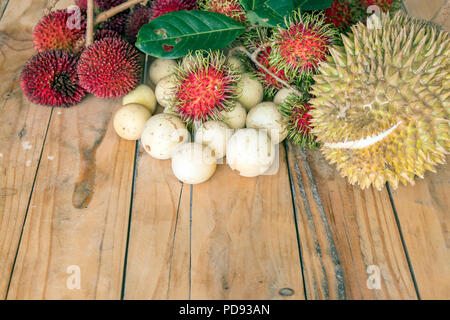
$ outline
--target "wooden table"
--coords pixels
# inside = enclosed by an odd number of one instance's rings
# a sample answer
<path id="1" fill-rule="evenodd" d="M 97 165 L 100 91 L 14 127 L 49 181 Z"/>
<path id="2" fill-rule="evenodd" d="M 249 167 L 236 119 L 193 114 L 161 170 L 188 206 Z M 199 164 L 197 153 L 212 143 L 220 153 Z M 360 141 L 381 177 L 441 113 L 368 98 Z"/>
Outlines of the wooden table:
<path id="1" fill-rule="evenodd" d="M 1 22 L 0 88 L 1 94 L 0 117 L 0 297 L 10 299 L 322 299 L 450 299 L 450 169 L 441 165 L 436 173 L 429 173 L 413 187 L 363 191 L 350 185 L 316 152 L 304 151 L 288 143 L 280 147 L 279 174 L 251 179 L 241 177 L 222 164 L 210 182 L 194 186 L 181 184 L 171 173 L 170 161 L 159 161 L 148 156 L 137 143 L 120 139 L 114 132 L 111 119 L 121 101 L 88 98 L 81 105 L 68 109 L 42 107 L 30 103 L 21 92 L 19 76 L 25 61 L 34 54 L 31 39 L 32 28 L 41 16 L 45 1 L 2 0 L 0 4 Z M 82 281 L 79 288 L 69 285 L 78 270 Z"/>

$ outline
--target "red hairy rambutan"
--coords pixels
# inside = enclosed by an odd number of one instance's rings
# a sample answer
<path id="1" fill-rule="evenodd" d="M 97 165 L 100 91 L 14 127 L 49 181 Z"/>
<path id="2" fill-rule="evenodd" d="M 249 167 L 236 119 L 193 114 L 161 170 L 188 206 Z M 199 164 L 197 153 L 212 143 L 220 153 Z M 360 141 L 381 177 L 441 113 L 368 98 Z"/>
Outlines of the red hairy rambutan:
<path id="1" fill-rule="evenodd" d="M 312 149 L 316 148 L 318 145 L 314 136 L 311 131 L 312 127 L 311 122 L 312 117 L 309 112 L 312 108 L 305 100 L 293 94 L 291 94 L 282 105 L 279 106 L 281 112 L 285 120 L 286 127 L 288 131 L 288 138 L 292 140 L 296 144 L 302 147 L 308 147 Z"/>
<path id="2" fill-rule="evenodd" d="M 394 0 L 360 0 L 361 5 L 365 8 L 367 8 L 370 6 L 375 5 L 381 8 L 384 12 L 388 11 L 393 8 L 393 4 L 394 5 L 396 1 Z"/>
<path id="3" fill-rule="evenodd" d="M 95 42 L 83 51 L 80 57 L 77 69 L 80 85 L 88 91 L 98 97 L 105 98 L 115 98 L 125 95 L 136 87 L 140 80 L 142 71 L 141 60 L 138 51 L 131 45 L 122 38 L 115 38 L 109 37 Z"/>
<path id="4" fill-rule="evenodd" d="M 265 92 L 268 97 L 272 97 L 276 92 L 276 91 L 280 89 L 284 86 L 272 76 L 265 71 L 256 65 L 255 70 L 255 74 L 261 81 L 264 85 Z M 272 48 L 270 47 L 266 47 L 260 51 L 257 56 L 257 61 L 269 70 L 269 71 L 282 80 L 289 82 L 289 80 L 286 75 L 284 71 L 279 69 L 275 66 L 271 64 L 269 59 Z"/>
<path id="5" fill-rule="evenodd" d="M 126 36 L 130 43 L 135 43 L 139 31 L 142 26 L 149 22 L 151 17 L 152 11 L 149 7 L 145 6 L 139 4 L 139 5 L 135 6 L 133 13 L 129 17 L 125 32 Z"/>
<path id="6" fill-rule="evenodd" d="M 76 72 L 77 58 L 72 54 L 63 50 L 49 50 L 37 54 L 30 59 L 25 65 L 20 78 L 21 88 L 30 101 L 37 104 L 49 106 L 62 106 L 67 107 L 79 103 L 86 94 L 85 90 L 78 85 L 78 77 Z"/>
<path id="7" fill-rule="evenodd" d="M 279 28 L 274 33 L 272 39 L 272 50 L 270 56 L 270 63 L 278 69 L 284 71 L 288 77 L 297 78 L 301 77 L 305 74 L 311 74 L 317 67 L 320 62 L 326 59 L 330 45 L 334 43 L 336 37 L 337 31 L 331 24 L 327 24 L 323 14 L 302 14 L 297 10 L 287 22 L 287 28 Z"/>
<path id="8" fill-rule="evenodd" d="M 83 9 L 86 9 L 87 7 L 87 0 L 76 0 L 75 3 L 77 6 Z"/>
<path id="9" fill-rule="evenodd" d="M 238 72 L 232 66 L 227 63 L 224 55 L 219 51 L 205 53 L 204 51 L 198 51 L 194 54 L 189 55 L 185 58 L 190 63 L 184 63 L 179 66 L 175 74 L 176 78 L 176 93 L 175 106 L 184 121 L 191 122 L 196 120 L 203 121 L 219 117 L 220 112 L 224 110 L 228 110 L 234 105 L 233 101 L 237 96 L 237 83 L 239 80 Z"/>
<path id="10" fill-rule="evenodd" d="M 117 14 L 110 18 L 106 21 L 102 23 L 102 28 L 105 29 L 114 31 L 120 34 L 124 34 L 127 25 L 129 12 L 128 11 L 124 11 Z"/>
<path id="11" fill-rule="evenodd" d="M 71 52 L 75 43 L 82 37 L 84 36 L 86 29 L 86 18 L 84 12 L 82 11 L 78 21 L 75 13 L 67 10 L 57 10 L 42 18 L 35 27 L 33 31 L 33 41 L 35 49 L 40 52 L 43 51 L 57 49 L 62 49 Z"/>
<path id="12" fill-rule="evenodd" d="M 95 32 L 94 37 L 94 41 L 98 41 L 103 39 L 112 37 L 115 38 L 121 38 L 120 34 L 112 30 L 102 29 L 100 29 Z M 85 43 L 86 39 L 84 35 L 74 46 L 73 53 L 77 54 L 81 53 L 85 48 Z"/>
<path id="13" fill-rule="evenodd" d="M 116 6 L 117 6 L 127 1 L 128 0 L 94 0 L 94 3 L 98 6 L 101 11 L 104 11 Z"/>
<path id="14" fill-rule="evenodd" d="M 333 0 L 332 6 L 328 8 L 324 11 L 326 22 L 334 24 L 338 28 L 347 28 L 352 22 L 352 17 L 350 3 L 346 0 Z"/>
<path id="15" fill-rule="evenodd" d="M 238 0 L 205 0 L 201 5 L 201 9 L 207 11 L 223 14 L 237 21 L 242 23 L 246 21 L 246 13 Z"/>
<path id="16" fill-rule="evenodd" d="M 192 10 L 198 8 L 197 0 L 155 0 L 152 4 L 152 14 L 151 18 L 153 19 L 168 13 L 177 11 L 186 10 Z"/>

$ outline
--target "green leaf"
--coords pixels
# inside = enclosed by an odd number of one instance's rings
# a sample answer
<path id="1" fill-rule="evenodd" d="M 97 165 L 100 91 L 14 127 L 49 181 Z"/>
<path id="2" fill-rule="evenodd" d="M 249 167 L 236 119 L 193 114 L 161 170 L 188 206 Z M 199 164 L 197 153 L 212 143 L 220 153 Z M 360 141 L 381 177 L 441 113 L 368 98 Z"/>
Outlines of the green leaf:
<path id="1" fill-rule="evenodd" d="M 264 3 L 268 0 L 239 0 L 243 8 L 248 12 L 248 11 L 252 11 L 259 7 L 264 5 Z"/>
<path id="2" fill-rule="evenodd" d="M 209 49 L 213 50 L 222 49 L 232 42 L 245 31 L 245 27 L 237 21 L 222 14 L 204 11 L 180 11 L 168 13 L 153 20 L 149 23 L 143 26 L 139 32 L 136 45 L 140 50 L 152 56 L 169 59 L 174 59 L 184 56 L 191 50 Z"/>
<path id="3" fill-rule="evenodd" d="M 284 25 L 284 20 L 285 16 L 291 13 L 294 9 L 294 5 L 293 0 L 266 0 L 262 4 L 252 10 L 248 11 L 247 16 L 248 20 L 253 24 L 257 24 L 266 27 L 275 27 L 278 25 Z"/>
<path id="4" fill-rule="evenodd" d="M 319 10 L 323 10 L 331 6 L 333 1 L 334 0 L 293 0 L 294 2 L 294 6 L 297 8 L 302 8 L 300 9 L 306 11 Z M 279 1 L 283 1 L 285 0 L 281 0 Z"/>

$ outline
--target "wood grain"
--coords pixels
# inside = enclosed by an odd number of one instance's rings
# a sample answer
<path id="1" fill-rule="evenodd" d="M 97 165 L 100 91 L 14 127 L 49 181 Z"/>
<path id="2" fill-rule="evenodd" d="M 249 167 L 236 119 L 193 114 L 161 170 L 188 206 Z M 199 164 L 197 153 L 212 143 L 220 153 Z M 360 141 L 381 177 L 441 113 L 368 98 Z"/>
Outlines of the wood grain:
<path id="1" fill-rule="evenodd" d="M 396 190 L 392 190 L 392 196 L 402 231 L 406 247 L 409 255 L 421 298 L 426 299 L 450 299 L 450 179 L 450 164 L 439 166 L 437 173 L 428 172 L 423 179 L 417 179 L 415 186 L 401 186 Z"/>
<path id="2" fill-rule="evenodd" d="M 279 172 L 274 175 L 251 178 L 240 177 L 225 165 L 219 165 L 214 177 L 209 182 L 193 186 L 192 215 L 192 234 L 191 299 L 304 299 L 304 292 L 291 196 L 289 188 L 289 178 L 286 165 L 284 149 L 281 149 Z"/>
<path id="3" fill-rule="evenodd" d="M 51 121 L 21 242 L 8 296 L 9 299 L 120 299 L 127 234 L 135 151 L 135 142 L 122 140 L 114 132 L 111 119 L 113 112 L 120 106 L 120 102 L 90 97 L 77 106 L 69 109 L 55 109 Z M 70 266 L 78 266 L 81 272 L 81 288 L 72 290 L 66 285 L 72 275 L 67 273 Z"/>
<path id="4" fill-rule="evenodd" d="M 135 192 L 133 199 L 133 206 L 128 253 L 125 292 L 124 299 L 187 299 L 189 295 L 189 266 L 190 252 L 189 245 L 190 229 L 190 186 L 184 186 L 173 176 L 170 160 L 159 160 L 151 158 L 140 145 L 137 168 Z"/>
<path id="5" fill-rule="evenodd" d="M 342 178 L 334 168 L 329 166 L 318 151 L 307 152 L 289 143 L 288 159 L 292 180 L 303 261 L 303 269 L 308 299 L 416 299 L 414 287 L 392 208 L 386 190 L 378 191 L 371 189 L 364 191 L 350 185 Z M 381 273 L 381 289 L 369 289 L 367 282 L 369 278 L 367 271 L 370 266 L 375 266 Z"/>
<path id="6" fill-rule="evenodd" d="M 45 1 L 32 1 L 26 3 L 18 0 L 10 0 L 0 22 L 0 127 L 0 299 L 5 297 L 17 249 L 30 195 L 42 148 L 51 112 L 51 108 L 41 107 L 30 103 L 21 91 L 20 82 L 20 73 L 26 60 L 34 54 L 30 30 L 40 17 L 35 10 L 42 10 Z M 7 1 L 3 1 L 0 8 L 2 13 Z"/>

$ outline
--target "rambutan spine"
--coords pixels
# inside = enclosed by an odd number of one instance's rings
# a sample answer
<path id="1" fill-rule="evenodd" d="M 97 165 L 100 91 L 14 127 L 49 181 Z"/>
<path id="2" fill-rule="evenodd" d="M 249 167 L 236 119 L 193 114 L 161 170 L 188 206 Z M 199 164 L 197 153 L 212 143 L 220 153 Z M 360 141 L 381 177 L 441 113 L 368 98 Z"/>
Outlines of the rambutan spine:
<path id="1" fill-rule="evenodd" d="M 152 14 L 151 19 L 154 19 L 165 14 L 172 12 L 184 10 L 193 10 L 198 8 L 197 0 L 154 0 L 151 6 L 152 10 Z"/>
<path id="2" fill-rule="evenodd" d="M 333 0 L 332 5 L 324 11 L 326 22 L 332 24 L 336 27 L 340 29 L 345 29 L 349 27 L 352 23 L 352 12 L 350 4 L 348 0 Z"/>
<path id="3" fill-rule="evenodd" d="M 298 10 L 293 13 L 290 17 L 286 19 L 286 28 L 280 27 L 275 31 L 271 39 L 272 50 L 270 56 L 270 63 L 278 69 L 284 71 L 288 78 L 300 79 L 305 76 L 308 76 L 314 73 L 319 63 L 326 60 L 330 46 L 336 42 L 338 31 L 332 24 L 326 23 L 324 13 L 302 13 Z"/>
<path id="4" fill-rule="evenodd" d="M 312 128 L 311 121 L 312 117 L 310 114 L 311 107 L 304 97 L 300 97 L 295 94 L 290 94 L 284 103 L 279 106 L 280 112 L 282 113 L 287 130 L 288 130 L 288 134 L 287 138 L 293 141 L 297 145 L 301 147 L 306 147 L 310 149 L 316 149 L 320 144 L 316 139 L 312 132 Z"/>
<path id="5" fill-rule="evenodd" d="M 200 3 L 200 8 L 201 10 L 213 12 L 223 14 L 239 22 L 243 23 L 247 20 L 245 11 L 242 6 L 238 0 L 205 0 Z"/>
<path id="6" fill-rule="evenodd" d="M 86 94 L 85 90 L 78 85 L 78 77 L 76 71 L 77 61 L 77 57 L 67 51 L 61 50 L 51 50 L 40 52 L 31 58 L 25 65 L 22 71 L 20 79 L 22 90 L 29 100 L 36 104 L 48 106 L 67 107 L 74 105 L 80 102 Z"/>
<path id="7" fill-rule="evenodd" d="M 90 93 L 102 98 L 116 98 L 125 95 L 136 87 L 141 78 L 142 67 L 140 57 L 138 51 L 131 45 L 122 38 L 114 38 L 110 37 L 95 42 L 83 51 L 78 64 L 77 71 L 79 77 L 80 85 Z"/>
<path id="8" fill-rule="evenodd" d="M 133 12 L 129 16 L 125 31 L 126 37 L 130 43 L 135 43 L 139 31 L 142 26 L 150 21 L 152 13 L 151 8 L 139 4 L 134 7 Z"/>
<path id="9" fill-rule="evenodd" d="M 237 70 L 231 65 L 226 62 L 226 57 L 219 51 L 198 51 L 188 55 L 185 59 L 189 63 L 180 63 L 175 73 L 175 79 L 176 97 L 174 102 L 174 106 L 184 121 L 191 124 L 195 121 L 205 121 L 211 119 L 217 119 L 221 117 L 220 112 L 230 110 L 234 105 L 234 101 L 238 95 L 238 91 L 237 84 L 240 78 Z"/>
<path id="10" fill-rule="evenodd" d="M 80 17 L 74 17 L 75 12 L 69 12 L 67 9 L 54 11 L 42 18 L 34 28 L 32 36 L 33 36 L 33 40 L 34 48 L 39 52 L 56 49 L 60 49 L 72 52 L 73 47 L 78 40 L 83 37 L 86 31 L 86 22 L 85 11 L 82 11 Z M 74 21 L 79 18 L 81 21 Z"/>

